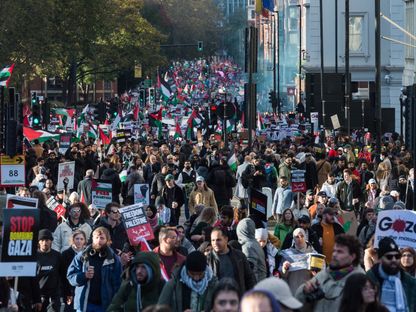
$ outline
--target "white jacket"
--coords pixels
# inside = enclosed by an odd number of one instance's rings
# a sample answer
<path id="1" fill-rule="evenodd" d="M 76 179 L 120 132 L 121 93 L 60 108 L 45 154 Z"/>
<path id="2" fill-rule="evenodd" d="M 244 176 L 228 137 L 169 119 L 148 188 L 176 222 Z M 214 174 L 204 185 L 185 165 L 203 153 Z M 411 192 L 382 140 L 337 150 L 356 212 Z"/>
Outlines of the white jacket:
<path id="1" fill-rule="evenodd" d="M 61 253 L 65 250 L 69 248 L 71 245 L 71 238 L 73 231 L 67 222 L 63 222 L 58 226 L 53 234 L 53 236 L 52 249 L 53 249 Z M 82 223 L 77 229 L 82 231 L 86 234 L 87 242 L 90 237 L 92 230 L 91 226 L 87 223 Z"/>

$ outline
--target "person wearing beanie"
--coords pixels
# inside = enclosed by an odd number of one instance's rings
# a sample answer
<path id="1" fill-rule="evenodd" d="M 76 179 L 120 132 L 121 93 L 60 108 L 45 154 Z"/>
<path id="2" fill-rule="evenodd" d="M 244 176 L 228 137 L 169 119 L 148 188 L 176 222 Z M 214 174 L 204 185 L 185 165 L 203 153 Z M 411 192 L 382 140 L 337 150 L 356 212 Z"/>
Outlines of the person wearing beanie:
<path id="1" fill-rule="evenodd" d="M 272 243 L 269 239 L 269 233 L 267 229 L 263 228 L 259 228 L 255 230 L 255 237 L 258 242 L 263 249 L 265 255 L 267 270 L 267 276 L 273 276 L 277 267 L 276 263 L 278 255 L 278 250 Z M 277 238 L 275 240 L 279 241 Z"/>
<path id="2" fill-rule="evenodd" d="M 395 241 L 390 237 L 383 237 L 379 242 L 377 251 L 379 260 L 367 273 L 371 280 L 376 284 L 378 289 L 379 289 L 380 303 L 384 304 L 390 311 L 402 312 L 409 311 L 415 311 L 416 307 L 416 299 L 415 295 L 416 291 L 416 279 L 404 271 L 400 266 L 400 262 L 401 256 L 399 248 Z"/>
<path id="3" fill-rule="evenodd" d="M 295 292 L 300 285 L 304 283 L 312 277 L 312 272 L 306 268 L 293 268 L 292 264 L 299 261 L 300 257 L 305 257 L 302 259 L 307 259 L 309 253 L 317 253 L 308 241 L 307 243 L 306 237 L 306 233 L 304 229 L 300 228 L 296 228 L 293 232 L 293 244 L 290 248 L 280 251 L 279 258 L 279 271 L 281 272 L 281 276 L 288 284 L 292 292 Z"/>
<path id="4" fill-rule="evenodd" d="M 157 303 L 165 282 L 161 275 L 161 271 L 159 266 L 160 260 L 159 256 L 152 252 L 139 252 L 133 259 L 128 269 L 126 278 L 122 283 L 119 289 L 107 310 L 109 312 L 137 311 L 139 312 L 146 308 L 146 307 Z"/>
<path id="5" fill-rule="evenodd" d="M 60 279 L 62 258 L 60 253 L 52 249 L 53 236 L 51 231 L 47 229 L 41 229 L 38 234 L 37 270 L 37 276 L 40 290 L 42 306 L 42 311 L 59 311 L 61 305 L 60 300 Z"/>
<path id="6" fill-rule="evenodd" d="M 213 291 L 217 283 L 217 279 L 214 275 L 212 269 L 207 264 L 207 260 L 204 254 L 199 251 L 193 251 L 188 256 L 185 263 L 174 272 L 171 279 L 165 285 L 159 297 L 158 304 L 165 304 L 170 306 L 173 312 L 192 311 L 204 311 L 212 300 Z"/>

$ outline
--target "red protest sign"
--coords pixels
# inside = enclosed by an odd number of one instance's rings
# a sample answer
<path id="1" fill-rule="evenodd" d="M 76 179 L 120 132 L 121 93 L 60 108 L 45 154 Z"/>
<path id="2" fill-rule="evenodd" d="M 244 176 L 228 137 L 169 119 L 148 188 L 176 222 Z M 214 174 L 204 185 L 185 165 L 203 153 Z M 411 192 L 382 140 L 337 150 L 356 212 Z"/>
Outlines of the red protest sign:
<path id="1" fill-rule="evenodd" d="M 154 239 L 154 235 L 151 227 L 147 220 L 144 209 L 142 204 L 136 204 L 125 207 L 119 209 L 122 219 L 124 225 L 131 245 L 135 246 L 139 245 L 142 239 L 150 240 Z"/>

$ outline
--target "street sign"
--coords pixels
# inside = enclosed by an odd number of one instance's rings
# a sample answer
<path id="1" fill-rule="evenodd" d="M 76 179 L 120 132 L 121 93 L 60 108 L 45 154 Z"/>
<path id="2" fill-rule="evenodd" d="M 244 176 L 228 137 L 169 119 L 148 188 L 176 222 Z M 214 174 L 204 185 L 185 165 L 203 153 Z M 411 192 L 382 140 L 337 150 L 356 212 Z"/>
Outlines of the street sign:
<path id="1" fill-rule="evenodd" d="M 25 159 L 23 155 L 18 155 L 14 157 L 4 156 L 0 156 L 0 186 L 25 186 Z"/>
<path id="2" fill-rule="evenodd" d="M 306 192 L 305 172 L 305 170 L 292 170 L 291 173 L 291 184 L 292 192 Z"/>

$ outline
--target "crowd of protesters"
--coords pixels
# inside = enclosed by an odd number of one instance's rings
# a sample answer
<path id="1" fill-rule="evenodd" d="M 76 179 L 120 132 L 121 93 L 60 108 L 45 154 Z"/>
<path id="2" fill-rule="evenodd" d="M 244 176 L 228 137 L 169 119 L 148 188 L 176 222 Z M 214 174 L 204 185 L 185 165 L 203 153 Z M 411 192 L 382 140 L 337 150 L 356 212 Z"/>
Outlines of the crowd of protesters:
<path id="1" fill-rule="evenodd" d="M 228 146 L 215 138 L 208 138 L 201 144 L 171 137 L 155 142 L 149 137 L 114 145 L 110 155 L 100 144 L 88 139 L 73 143 L 64 155 L 60 154 L 56 142 L 35 142 L 26 155 L 27 187 L 18 188 L 16 195 L 37 198 L 40 215 L 37 276 L 19 278 L 17 293 L 13 288 L 13 277 L 0 279 L 0 309 L 15 311 L 327 311 L 388 311 L 407 312 L 416 311 L 416 252 L 412 247 L 399 248 L 397 242 L 388 237 L 381 239 L 376 250 L 373 245 L 378 212 L 388 210 L 413 210 L 414 177 L 411 153 L 394 134 L 382 146 L 340 134 L 318 140 L 311 134 L 305 133 L 300 136 L 273 141 L 255 139 L 251 148 L 238 139 L 230 140 Z M 145 206 L 146 215 L 156 238 L 148 242 L 150 249 L 130 245 L 119 211 L 121 207 L 132 204 L 134 184 L 147 184 L 150 190 L 150 204 Z M 257 218 L 249 214 L 249 190 L 269 188 L 272 194 L 271 212 L 267 227 Z M 91 185 L 94 178 L 111 182 L 113 199 L 103 210 L 98 210 L 92 203 Z M 56 191 L 58 163 L 65 161 L 75 161 L 74 188 Z M 292 169 L 305 169 L 307 191 L 302 194 L 291 190 Z M 314 254 L 324 259 L 323 267 L 299 267 L 296 260 L 307 254 Z M 356 232 L 347 234 L 341 219 L 343 213 L 353 214 L 358 222 Z M 45 205 L 50 196 L 66 207 L 66 215 L 61 219 Z M 230 168 L 229 161 L 234 155 L 239 164 L 236 172 Z M 127 169 L 127 178 L 122 182 L 120 173 Z"/>

